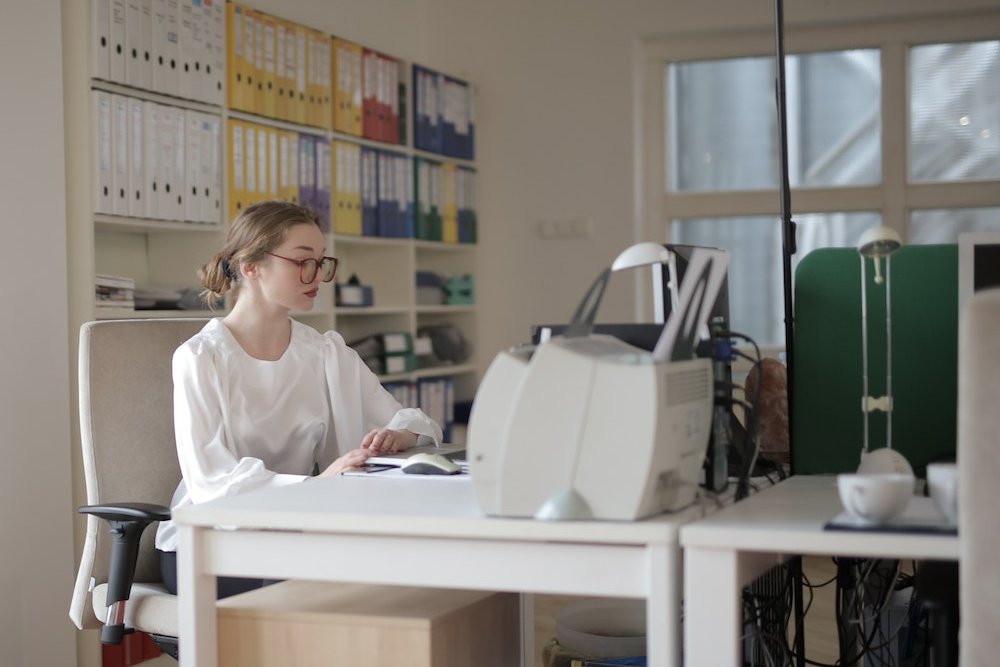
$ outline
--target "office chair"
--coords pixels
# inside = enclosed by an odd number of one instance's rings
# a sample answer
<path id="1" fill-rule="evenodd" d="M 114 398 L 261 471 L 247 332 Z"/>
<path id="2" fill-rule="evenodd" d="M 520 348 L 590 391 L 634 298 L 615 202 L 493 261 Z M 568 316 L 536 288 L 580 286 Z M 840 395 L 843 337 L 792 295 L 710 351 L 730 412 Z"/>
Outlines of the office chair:
<path id="1" fill-rule="evenodd" d="M 178 615 L 175 596 L 168 593 L 162 583 L 158 557 L 153 546 L 155 530 L 143 531 L 151 523 L 170 518 L 169 502 L 181 478 L 174 441 L 171 361 L 174 350 L 204 326 L 205 319 L 153 319 L 91 322 L 81 326 L 79 345 L 79 402 L 82 454 L 88 504 L 78 511 L 87 514 L 86 533 L 69 615 L 79 629 L 102 627 L 101 643 L 118 644 L 124 634 L 136 630 L 148 633 L 164 652 L 176 658 Z"/>
<path id="2" fill-rule="evenodd" d="M 959 660 L 962 667 L 996 664 L 998 643 L 996 630 L 1000 625 L 1000 578 L 997 574 L 996 558 L 1000 550 L 1000 537 L 996 515 L 997 486 L 1000 480 L 1000 381 L 1000 288 L 975 293 L 967 302 L 961 314 L 959 333 L 958 467 L 959 473 L 958 521 L 959 527 L 959 616 Z"/>

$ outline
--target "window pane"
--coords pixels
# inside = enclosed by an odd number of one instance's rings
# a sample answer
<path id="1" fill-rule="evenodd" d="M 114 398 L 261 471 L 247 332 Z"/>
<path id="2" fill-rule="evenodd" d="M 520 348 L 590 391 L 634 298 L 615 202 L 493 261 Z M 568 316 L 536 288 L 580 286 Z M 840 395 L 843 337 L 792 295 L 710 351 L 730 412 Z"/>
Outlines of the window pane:
<path id="1" fill-rule="evenodd" d="M 723 248 L 731 252 L 728 284 L 731 328 L 752 337 L 760 344 L 784 344 L 784 307 L 780 219 L 770 216 L 732 218 L 707 218 L 674 220 L 670 242 Z M 820 213 L 794 215 L 797 226 L 797 252 L 793 259 L 793 274 L 798 261 L 813 250 L 823 247 L 854 247 L 865 230 L 880 223 L 881 217 L 875 213 Z"/>
<path id="2" fill-rule="evenodd" d="M 909 57 L 910 79 L 910 155 L 909 174 L 912 182 L 1000 179 L 1000 41 L 926 45 L 911 48 Z"/>
<path id="3" fill-rule="evenodd" d="M 1000 208 L 972 208 L 968 209 L 912 211 L 908 239 L 908 243 L 915 244 L 957 243 L 959 233 L 1000 230 Z"/>
<path id="4" fill-rule="evenodd" d="M 773 57 L 759 57 L 669 64 L 667 70 L 670 103 L 667 121 L 671 163 L 669 190 L 676 191 L 752 190 L 778 187 L 778 159 Z M 826 186 L 874 184 L 881 179 L 880 132 L 880 99 L 881 77 L 878 49 L 786 56 L 786 87 L 789 154 L 789 179 L 792 186 Z"/>

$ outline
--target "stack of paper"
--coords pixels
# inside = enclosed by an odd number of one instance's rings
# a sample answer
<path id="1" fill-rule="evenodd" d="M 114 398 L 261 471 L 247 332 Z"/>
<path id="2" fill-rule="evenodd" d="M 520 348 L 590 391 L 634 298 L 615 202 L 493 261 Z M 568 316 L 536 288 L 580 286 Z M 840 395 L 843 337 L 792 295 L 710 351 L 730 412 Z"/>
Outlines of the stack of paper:
<path id="1" fill-rule="evenodd" d="M 95 301 L 97 307 L 134 308 L 135 281 L 130 278 L 101 274 L 97 274 L 95 278 Z"/>

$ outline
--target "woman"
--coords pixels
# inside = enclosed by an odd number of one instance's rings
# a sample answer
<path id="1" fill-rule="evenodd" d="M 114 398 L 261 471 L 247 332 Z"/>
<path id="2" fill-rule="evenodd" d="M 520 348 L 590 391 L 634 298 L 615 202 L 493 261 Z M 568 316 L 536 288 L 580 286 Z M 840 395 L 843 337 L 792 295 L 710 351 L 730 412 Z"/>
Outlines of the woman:
<path id="1" fill-rule="evenodd" d="M 248 207 L 230 226 L 224 246 L 200 272 L 207 297 L 220 297 L 237 287 L 235 305 L 226 317 L 212 319 L 201 331 L 178 348 L 173 358 L 175 436 L 182 478 L 171 503 L 173 509 L 247 491 L 308 481 L 311 475 L 330 476 L 363 467 L 367 458 L 378 453 L 407 450 L 418 442 L 440 444 L 442 430 L 419 409 L 403 409 L 337 332 L 321 333 L 288 317 L 290 311 L 312 309 L 320 283 L 334 280 L 338 260 L 324 255 L 325 240 L 316 217 L 302 206 L 270 200 Z M 160 524 L 156 538 L 165 584 L 176 594 L 176 527 L 169 521 Z M 261 581 L 220 580 L 220 597 L 261 586 Z"/>

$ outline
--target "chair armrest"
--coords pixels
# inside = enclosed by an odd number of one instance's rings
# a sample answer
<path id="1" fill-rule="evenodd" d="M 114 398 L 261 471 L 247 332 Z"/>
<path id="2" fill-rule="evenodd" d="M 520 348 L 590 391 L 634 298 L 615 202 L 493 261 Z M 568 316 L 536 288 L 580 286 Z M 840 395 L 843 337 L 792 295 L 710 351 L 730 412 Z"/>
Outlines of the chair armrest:
<path id="1" fill-rule="evenodd" d="M 124 601 L 128 599 L 134 577 L 140 539 L 144 530 L 150 523 L 169 519 L 171 515 L 170 509 L 160 505 L 144 503 L 116 503 L 83 506 L 78 509 L 80 513 L 91 514 L 107 521 L 112 538 L 112 543 L 109 566 L 107 599 L 108 613 L 101 635 L 102 644 L 119 644 L 125 632 L 124 622 L 125 608 Z"/>

